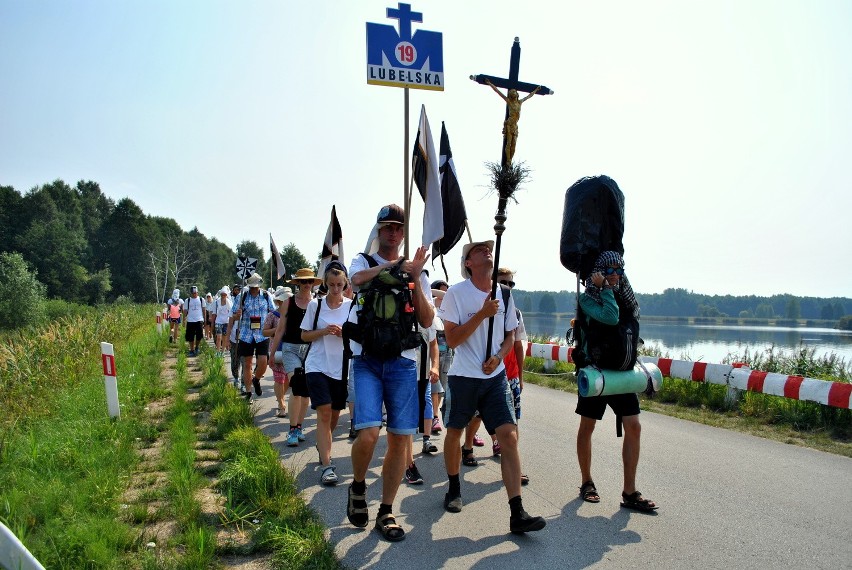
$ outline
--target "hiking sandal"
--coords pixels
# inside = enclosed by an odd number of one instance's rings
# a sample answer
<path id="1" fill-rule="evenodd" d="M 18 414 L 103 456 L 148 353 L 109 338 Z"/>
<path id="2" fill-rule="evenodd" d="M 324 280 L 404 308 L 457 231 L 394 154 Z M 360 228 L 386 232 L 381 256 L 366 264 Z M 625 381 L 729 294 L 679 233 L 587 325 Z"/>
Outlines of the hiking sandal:
<path id="1" fill-rule="evenodd" d="M 352 484 L 349 485 L 348 492 L 347 517 L 350 523 L 357 527 L 362 528 L 368 527 L 369 519 L 366 498 L 366 493 L 362 494 L 354 494 L 352 490 Z"/>
<path id="2" fill-rule="evenodd" d="M 462 447 L 462 464 L 466 466 L 473 467 L 478 466 L 478 462 L 473 453 L 474 453 L 473 449 L 468 450 Z"/>
<path id="3" fill-rule="evenodd" d="M 580 488 L 580 497 L 585 501 L 592 503 L 600 503 L 600 497 L 598 492 L 592 480 L 588 481 L 584 482 Z M 621 506 L 624 506 L 623 502 Z"/>
<path id="4" fill-rule="evenodd" d="M 390 513 L 388 513 L 377 518 L 375 525 L 375 529 L 382 534 L 383 537 L 390 542 L 399 542 L 405 538 L 405 532 L 400 525 L 396 523 L 394 515 Z"/>
<path id="5" fill-rule="evenodd" d="M 622 493 L 623 500 L 620 504 L 622 507 L 635 510 L 642 512 L 652 512 L 659 508 L 654 502 L 643 498 L 639 491 L 630 494 Z"/>

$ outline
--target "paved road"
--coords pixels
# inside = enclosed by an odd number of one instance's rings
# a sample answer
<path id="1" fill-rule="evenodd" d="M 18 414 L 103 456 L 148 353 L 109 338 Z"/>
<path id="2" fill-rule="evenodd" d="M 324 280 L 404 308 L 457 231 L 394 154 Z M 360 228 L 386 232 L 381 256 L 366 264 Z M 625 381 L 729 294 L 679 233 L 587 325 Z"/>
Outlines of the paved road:
<path id="1" fill-rule="evenodd" d="M 576 396 L 529 384 L 524 391 L 520 441 L 524 470 L 532 480 L 523 493 L 525 509 L 548 519 L 545 530 L 520 537 L 508 533 L 509 511 L 497 461 L 481 447 L 477 455 L 484 459 L 477 468 L 463 467 L 462 494 L 466 504 L 460 514 L 445 513 L 441 502 L 447 486 L 442 454 L 415 458 L 426 483 L 418 487 L 402 484 L 394 506 L 400 523 L 408 533 L 405 542 L 390 544 L 371 528 L 358 530 L 346 521 L 345 508 L 351 472 L 348 414 L 344 412 L 334 438 L 332 453 L 342 484 L 329 488 L 320 486 L 312 414 L 305 423 L 307 440 L 298 449 L 284 446 L 288 420 L 274 417 L 271 372 L 257 401 L 257 424 L 280 450 L 283 464 L 296 473 L 306 501 L 323 517 L 339 557 L 350 568 L 479 568 L 498 569 L 633 568 L 645 566 L 665 568 L 852 568 L 852 460 L 833 455 L 650 413 L 642 413 L 643 445 L 638 481 L 640 490 L 661 506 L 655 516 L 619 508 L 621 481 L 620 441 L 615 438 L 613 415 L 609 411 L 594 434 L 594 477 L 603 500 L 598 504 L 583 503 L 577 496 L 580 479 L 574 448 Z M 385 449 L 382 437 L 368 476 L 368 501 L 372 519 L 378 507 L 381 486 L 377 482 Z"/>

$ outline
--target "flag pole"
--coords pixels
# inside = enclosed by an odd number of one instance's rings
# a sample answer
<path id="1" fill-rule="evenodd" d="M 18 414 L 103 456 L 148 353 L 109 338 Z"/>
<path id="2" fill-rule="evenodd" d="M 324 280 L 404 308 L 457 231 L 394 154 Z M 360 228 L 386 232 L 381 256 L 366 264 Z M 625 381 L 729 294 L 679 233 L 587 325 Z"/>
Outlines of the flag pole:
<path id="1" fill-rule="evenodd" d="M 404 240 L 404 255 L 407 259 L 409 255 L 410 206 L 410 192 L 407 188 L 409 177 L 409 88 L 405 86 L 404 91 L 404 172 L 403 191 L 404 195 L 403 204 L 405 209 Z"/>

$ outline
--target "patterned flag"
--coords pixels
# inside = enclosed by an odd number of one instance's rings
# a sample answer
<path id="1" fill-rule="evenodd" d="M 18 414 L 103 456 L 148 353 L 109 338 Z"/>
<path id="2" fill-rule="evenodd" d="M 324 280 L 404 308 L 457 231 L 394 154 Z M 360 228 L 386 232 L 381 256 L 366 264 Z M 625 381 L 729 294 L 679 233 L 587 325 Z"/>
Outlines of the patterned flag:
<path id="1" fill-rule="evenodd" d="M 441 191 L 436 151 L 425 110 L 425 105 L 422 105 L 419 127 L 415 143 L 412 161 L 412 166 L 414 181 L 425 204 L 424 211 L 422 244 L 428 246 L 439 240 L 444 236 L 443 211 L 441 199 Z"/>
<path id="2" fill-rule="evenodd" d="M 286 269 L 284 265 L 279 252 L 270 233 L 270 246 L 272 254 L 272 263 L 276 271 L 277 276 L 278 280 L 285 276 L 286 272 Z"/>
<path id="3" fill-rule="evenodd" d="M 440 143 L 440 157 L 439 162 L 440 182 L 443 216 L 443 237 L 433 244 L 432 255 L 433 259 L 446 254 L 456 245 L 463 235 L 466 225 L 467 217 L 464 203 L 456 173 L 446 129 L 442 121 L 442 129 Z"/>
<path id="4" fill-rule="evenodd" d="M 338 260 L 345 265 L 342 240 L 342 231 L 336 213 L 336 207 L 332 206 L 331 219 L 323 245 L 322 252 L 322 260 L 319 267 L 318 276 L 323 278 L 326 265 L 333 260 Z"/>

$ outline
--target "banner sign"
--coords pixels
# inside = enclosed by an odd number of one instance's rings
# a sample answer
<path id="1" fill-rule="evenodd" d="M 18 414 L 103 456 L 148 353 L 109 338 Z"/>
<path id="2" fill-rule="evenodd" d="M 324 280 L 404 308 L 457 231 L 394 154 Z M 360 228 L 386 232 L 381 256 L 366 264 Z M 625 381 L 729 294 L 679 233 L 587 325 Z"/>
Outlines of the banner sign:
<path id="1" fill-rule="evenodd" d="M 398 20 L 399 31 L 392 25 L 366 22 L 367 54 L 367 84 L 444 91 L 444 77 L 442 45 L 442 33 L 433 31 L 418 30 L 412 34 L 411 22 L 422 22 L 422 13 L 411 11 L 411 5 L 399 3 L 397 8 L 386 8 L 387 18 Z"/>
<path id="2" fill-rule="evenodd" d="M 248 278 L 256 269 L 257 265 L 257 259 L 249 257 L 239 257 L 236 262 L 236 272 L 238 277 L 244 280 Z"/>

